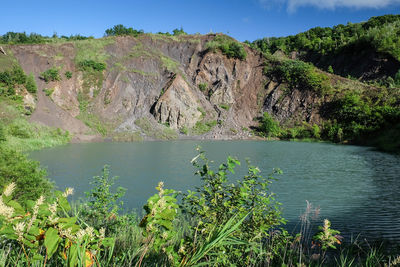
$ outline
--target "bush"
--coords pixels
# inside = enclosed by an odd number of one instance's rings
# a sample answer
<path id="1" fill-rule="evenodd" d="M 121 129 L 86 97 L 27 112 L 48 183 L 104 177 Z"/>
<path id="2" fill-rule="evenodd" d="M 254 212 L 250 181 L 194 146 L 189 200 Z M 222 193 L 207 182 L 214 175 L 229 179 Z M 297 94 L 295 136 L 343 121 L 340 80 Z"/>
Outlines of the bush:
<path id="1" fill-rule="evenodd" d="M 280 134 L 281 130 L 277 121 L 273 119 L 271 115 L 264 111 L 262 119 L 261 117 L 260 120 L 260 124 L 258 127 L 258 131 L 263 135 L 267 137 L 278 137 Z"/>
<path id="2" fill-rule="evenodd" d="M 24 155 L 15 151 L 5 148 L 0 145 L 0 187 L 4 187 L 12 182 L 16 182 L 17 189 L 14 195 L 16 199 L 24 203 L 28 200 L 33 199 L 38 199 L 41 195 L 48 196 L 53 186 L 46 177 L 46 171 L 40 168 L 38 162 L 30 160 Z"/>
<path id="3" fill-rule="evenodd" d="M 203 92 L 207 91 L 208 87 L 209 86 L 205 83 L 200 83 L 198 86 L 199 90 Z"/>
<path id="4" fill-rule="evenodd" d="M 71 71 L 67 71 L 65 72 L 65 76 L 67 79 L 71 79 L 72 77 L 72 72 Z"/>
<path id="5" fill-rule="evenodd" d="M 325 95 L 328 91 L 330 87 L 328 77 L 322 73 L 318 72 L 315 67 L 308 63 L 298 60 L 285 60 L 281 61 L 276 61 L 272 63 L 274 65 L 271 67 L 269 66 L 264 69 L 264 73 L 269 76 L 274 76 L 283 82 L 287 82 L 292 89 L 296 88 L 310 90 L 314 91 L 320 95 Z"/>
<path id="6" fill-rule="evenodd" d="M 97 62 L 93 60 L 84 60 L 78 63 L 78 67 L 83 71 L 91 71 L 91 70 L 100 72 L 106 69 L 106 64 L 102 62 Z"/>
<path id="7" fill-rule="evenodd" d="M 144 31 L 142 30 L 134 30 L 132 27 L 128 28 L 121 24 L 120 24 L 113 26 L 113 28 L 110 28 L 105 31 L 105 36 L 113 36 L 126 35 L 137 36 L 144 33 Z"/>
<path id="8" fill-rule="evenodd" d="M 260 170 L 256 167 L 249 164 L 247 174 L 241 179 L 234 184 L 228 177 L 229 173 L 235 174 L 235 167 L 241 164 L 235 158 L 228 157 L 227 161 L 214 170 L 210 166 L 211 162 L 205 156 L 204 152 L 200 152 L 192 161 L 197 170 L 196 174 L 200 176 L 203 184 L 194 191 L 189 191 L 183 198 L 183 210 L 187 212 L 196 219 L 197 223 L 194 227 L 199 239 L 203 238 L 207 240 L 207 236 L 212 236 L 216 227 L 226 225 L 233 218 L 240 219 L 245 218 L 237 227 L 239 228 L 233 233 L 231 237 L 248 245 L 234 245 L 230 244 L 224 245 L 218 248 L 214 255 L 209 255 L 209 262 L 217 262 L 234 263 L 238 266 L 255 265 L 255 261 L 254 252 L 257 256 L 259 248 L 262 250 L 262 244 L 268 237 L 271 230 L 285 222 L 281 215 L 280 204 L 275 199 L 273 194 L 269 192 L 269 186 L 273 178 L 270 176 L 266 178 L 260 175 Z M 281 173 L 281 170 L 275 170 L 274 173 Z"/>
<path id="9" fill-rule="evenodd" d="M 32 75 L 34 74 L 29 74 L 31 75 L 27 76 L 25 87 L 26 87 L 27 91 L 33 94 L 35 94 L 37 91 L 37 87 L 34 76 Z"/>
<path id="10" fill-rule="evenodd" d="M 225 55 L 229 58 L 236 58 L 241 60 L 245 60 L 247 55 L 247 54 L 242 44 L 238 42 L 227 36 L 216 36 L 214 39 L 206 44 L 206 50 L 215 52 L 213 51 L 219 50 Z"/>
<path id="11" fill-rule="evenodd" d="M 53 67 L 43 72 L 42 72 L 40 77 L 47 83 L 51 81 L 59 81 L 61 80 L 61 76 L 60 76 L 58 68 L 54 67 Z"/>

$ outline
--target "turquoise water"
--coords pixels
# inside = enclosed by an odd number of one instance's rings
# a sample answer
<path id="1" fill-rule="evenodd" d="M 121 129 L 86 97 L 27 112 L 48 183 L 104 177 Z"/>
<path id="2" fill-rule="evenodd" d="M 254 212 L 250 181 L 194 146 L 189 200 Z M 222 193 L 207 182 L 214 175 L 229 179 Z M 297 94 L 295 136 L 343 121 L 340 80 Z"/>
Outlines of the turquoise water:
<path id="1" fill-rule="evenodd" d="M 123 203 L 126 209 L 140 209 L 148 197 L 156 193 L 155 187 L 159 181 L 164 181 L 166 187 L 184 191 L 191 189 L 200 184 L 199 177 L 193 175 L 194 169 L 189 161 L 196 155 L 195 146 L 200 145 L 210 158 L 219 164 L 230 154 L 242 161 L 242 165 L 231 179 L 239 179 L 246 171 L 245 159 L 249 158 L 253 164 L 259 167 L 264 175 L 270 174 L 273 168 L 281 168 L 283 175 L 274 176 L 279 179 L 273 182 L 271 189 L 282 204 L 284 217 L 289 220 L 288 227 L 292 228 L 299 223 L 299 217 L 305 210 L 307 201 L 320 208 L 319 221 L 328 218 L 332 221 L 332 227 L 341 231 L 347 237 L 361 233 L 363 237 L 381 240 L 400 241 L 400 157 L 375 151 L 365 147 L 335 145 L 322 143 L 311 143 L 272 141 L 172 141 L 165 142 L 107 143 L 73 144 L 30 153 L 31 158 L 40 161 L 43 166 L 48 168 L 49 177 L 54 180 L 59 188 L 75 187 L 75 199 L 85 196 L 84 192 L 89 190 L 91 177 L 100 175 L 103 164 L 111 164 L 111 175 L 118 176 L 117 185 L 128 189 Z"/>

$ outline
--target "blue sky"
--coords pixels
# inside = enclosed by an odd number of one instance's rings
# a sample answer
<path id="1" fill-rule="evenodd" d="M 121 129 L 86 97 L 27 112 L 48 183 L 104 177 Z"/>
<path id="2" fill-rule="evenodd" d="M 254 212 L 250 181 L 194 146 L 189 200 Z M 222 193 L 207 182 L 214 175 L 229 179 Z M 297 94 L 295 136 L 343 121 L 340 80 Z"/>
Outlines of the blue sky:
<path id="1" fill-rule="evenodd" d="M 79 34 L 89 36 L 102 37 L 105 30 L 117 24 L 121 24 L 148 32 L 169 31 L 182 27 L 187 33 L 199 33 L 220 32 L 228 34 L 241 41 L 248 40 L 252 41 L 259 38 L 270 36 L 285 36 L 298 33 L 317 26 L 330 26 L 352 22 L 366 21 L 369 17 L 387 14 L 400 14 L 400 0 L 212 0 L 144 0 L 140 1 L 132 0 L 116 0 L 112 1 L 96 0 L 78 0 L 59 1 L 39 0 L 35 1 L 29 0 L 22 1 L 18 0 L 10 1 L 6 0 L 1 2 L 0 35 L 10 31 L 18 31 L 34 32 L 46 35 L 52 35 L 55 31 L 59 35 Z"/>

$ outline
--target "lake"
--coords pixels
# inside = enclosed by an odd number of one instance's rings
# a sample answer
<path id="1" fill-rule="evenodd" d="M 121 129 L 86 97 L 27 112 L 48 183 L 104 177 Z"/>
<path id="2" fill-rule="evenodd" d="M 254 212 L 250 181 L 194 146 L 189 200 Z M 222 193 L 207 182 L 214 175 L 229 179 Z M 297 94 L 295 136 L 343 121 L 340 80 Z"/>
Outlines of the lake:
<path id="1" fill-rule="evenodd" d="M 273 176 L 279 180 L 273 182 L 271 189 L 282 204 L 284 218 L 289 220 L 288 227 L 292 229 L 299 224 L 299 216 L 306 210 L 306 200 L 320 208 L 318 223 L 325 218 L 331 219 L 333 229 L 339 230 L 348 238 L 359 234 L 371 240 L 400 241 L 400 156 L 378 152 L 366 147 L 351 146 L 317 143 L 273 141 L 162 141 L 156 142 L 71 144 L 64 146 L 32 152 L 30 157 L 41 162 L 42 166 L 47 167 L 49 176 L 62 191 L 66 187 L 75 187 L 75 199 L 85 196 L 84 192 L 89 190 L 91 178 L 96 175 L 100 175 L 104 164 L 111 165 L 111 176 L 120 176 L 115 185 L 127 188 L 127 192 L 124 198 L 124 209 L 140 209 L 145 203 L 148 197 L 156 193 L 155 187 L 159 181 L 164 181 L 166 188 L 184 191 L 191 189 L 200 184 L 199 177 L 193 175 L 195 170 L 190 161 L 196 154 L 195 148 L 199 144 L 210 159 L 220 164 L 230 155 L 237 157 L 242 163 L 235 175 L 231 175 L 232 180 L 239 179 L 246 171 L 245 159 L 249 158 L 252 164 L 258 166 L 264 175 L 270 174 L 273 168 L 280 168 L 284 174 Z"/>

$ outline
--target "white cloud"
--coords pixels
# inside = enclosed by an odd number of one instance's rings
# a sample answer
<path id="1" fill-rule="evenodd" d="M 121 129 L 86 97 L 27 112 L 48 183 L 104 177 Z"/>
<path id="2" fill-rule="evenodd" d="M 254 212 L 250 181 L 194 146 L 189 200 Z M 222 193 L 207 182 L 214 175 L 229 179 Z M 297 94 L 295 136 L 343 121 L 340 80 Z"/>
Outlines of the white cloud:
<path id="1" fill-rule="evenodd" d="M 297 8 L 305 6 L 313 6 L 322 9 L 334 9 L 338 7 L 353 8 L 376 8 L 374 9 L 386 7 L 393 5 L 400 4 L 400 0 L 258 0 L 260 4 L 264 7 L 270 7 L 277 4 L 284 4 L 289 12 L 294 12 Z"/>

